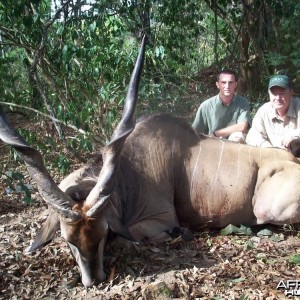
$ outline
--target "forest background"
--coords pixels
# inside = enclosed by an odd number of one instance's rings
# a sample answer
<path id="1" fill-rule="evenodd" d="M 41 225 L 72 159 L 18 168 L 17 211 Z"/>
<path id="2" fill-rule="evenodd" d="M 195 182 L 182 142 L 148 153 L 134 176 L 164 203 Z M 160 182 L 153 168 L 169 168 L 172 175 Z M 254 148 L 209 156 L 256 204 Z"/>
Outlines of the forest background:
<path id="1" fill-rule="evenodd" d="M 149 38 L 136 115 L 169 112 L 182 117 L 191 123 L 201 101 L 217 93 L 215 84 L 217 72 L 224 68 L 235 69 L 239 75 L 238 93 L 247 97 L 251 102 L 252 115 L 264 101 L 268 101 L 267 84 L 271 75 L 278 73 L 289 74 L 295 82 L 296 93 L 300 91 L 300 0 L 173 0 L 169 1 L 149 0 L 0 0 L 0 104 L 5 110 L 9 119 L 30 145 L 36 148 L 42 153 L 46 166 L 56 183 L 67 174 L 93 159 L 107 142 L 121 115 L 128 83 L 138 52 L 142 36 L 146 33 Z M 189 242 L 177 239 L 158 245 L 138 245 L 130 250 L 108 251 L 104 262 L 108 280 L 88 291 L 78 284 L 79 273 L 66 242 L 58 237 L 40 251 L 31 255 L 26 254 L 26 249 L 35 237 L 47 215 L 46 205 L 39 195 L 24 166 L 14 151 L 0 142 L 0 299 L 140 299 L 152 281 L 157 279 L 171 287 L 173 299 L 284 299 L 284 293 L 276 288 L 280 280 L 295 279 L 300 272 L 300 231 L 298 227 L 289 226 L 265 231 L 260 235 L 246 227 L 236 228 L 231 226 L 224 232 L 203 229 Z"/>
<path id="2" fill-rule="evenodd" d="M 276 73 L 287 73 L 295 80 L 296 92 L 300 85 L 300 2 L 289 0 L 203 0 L 177 0 L 167 1 L 133 0 L 14 0 L 0 0 L 0 79 L 1 103 L 6 110 L 25 114 L 31 121 L 35 118 L 53 129 L 53 134 L 58 136 L 67 151 L 57 155 L 56 165 L 63 174 L 69 171 L 69 154 L 75 156 L 82 151 L 95 151 L 95 145 L 105 145 L 120 116 L 128 82 L 137 54 L 142 35 L 146 33 L 149 38 L 146 56 L 146 63 L 142 78 L 137 115 L 166 111 L 185 117 L 190 123 L 201 100 L 216 94 L 215 84 L 217 71 L 230 67 L 239 73 L 238 93 L 250 99 L 253 111 L 267 99 L 267 83 L 270 76 Z M 20 128 L 27 141 L 45 152 L 56 146 L 50 133 L 37 138 L 35 132 Z"/>

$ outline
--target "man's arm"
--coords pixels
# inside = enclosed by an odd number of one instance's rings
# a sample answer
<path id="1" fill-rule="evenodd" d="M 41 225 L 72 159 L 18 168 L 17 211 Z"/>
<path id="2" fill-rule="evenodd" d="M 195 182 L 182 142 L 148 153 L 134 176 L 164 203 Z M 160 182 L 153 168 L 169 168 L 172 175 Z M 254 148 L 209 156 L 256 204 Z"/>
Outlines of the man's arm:
<path id="1" fill-rule="evenodd" d="M 250 108 L 248 100 L 242 97 L 239 101 L 239 115 L 237 119 L 236 124 L 233 124 L 223 128 L 215 130 L 214 135 L 218 137 L 227 137 L 234 132 L 241 132 L 245 133 L 247 132 L 249 128 L 251 123 L 250 112 Z"/>
<path id="2" fill-rule="evenodd" d="M 224 128 L 219 129 L 215 131 L 214 130 L 214 135 L 218 137 L 228 137 L 231 133 L 236 132 L 241 132 L 246 133 L 249 127 L 249 123 L 247 122 L 239 122 L 241 123 L 234 124 Z"/>
<path id="3" fill-rule="evenodd" d="M 270 141 L 267 136 L 266 127 L 265 129 L 264 119 L 262 114 L 261 109 L 259 109 L 253 119 L 252 126 L 249 131 L 246 138 L 246 143 L 253 146 L 262 147 L 272 147 L 272 145 Z"/>
<path id="4" fill-rule="evenodd" d="M 293 101 L 295 112 L 297 116 L 298 121 L 297 122 L 297 128 L 293 129 L 290 129 L 288 133 L 283 137 L 282 142 L 282 146 L 289 150 L 291 150 L 291 143 L 296 140 L 300 141 L 300 126 L 299 122 L 300 116 L 300 103 L 299 98 L 294 98 Z"/>

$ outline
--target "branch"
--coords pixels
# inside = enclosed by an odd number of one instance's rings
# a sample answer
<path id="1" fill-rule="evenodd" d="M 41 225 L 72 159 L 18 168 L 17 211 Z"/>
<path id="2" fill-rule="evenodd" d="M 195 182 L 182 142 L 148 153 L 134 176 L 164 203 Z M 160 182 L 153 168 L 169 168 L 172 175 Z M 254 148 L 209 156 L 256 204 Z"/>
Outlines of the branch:
<path id="1" fill-rule="evenodd" d="M 1 104 L 9 106 L 16 107 L 24 109 L 35 112 L 36 114 L 41 115 L 47 118 L 53 120 L 51 121 L 56 122 L 62 124 L 67 127 L 72 129 L 82 134 L 87 135 L 87 132 L 82 129 L 79 129 L 75 127 L 76 126 L 64 122 L 49 115 L 39 111 L 30 107 L 25 106 L 12 103 L 6 102 L 4 102 L 0 101 L 0 105 Z"/>
<path id="2" fill-rule="evenodd" d="M 10 42 L 5 41 L 1 41 L 1 46 L 14 46 L 26 49 L 28 51 L 33 51 L 33 47 L 29 44 L 25 37 L 19 32 L 15 30 L 12 30 L 8 28 L 1 26 L 0 27 L 0 33 L 2 37 Z"/>
<path id="3" fill-rule="evenodd" d="M 245 18 L 245 13 L 243 13 L 243 14 L 240 26 L 239 27 L 237 34 L 236 33 L 234 41 L 233 43 L 231 52 L 229 49 L 230 55 L 230 62 L 233 59 L 235 48 L 237 44 L 238 39 L 241 33 L 241 32 Z"/>
<path id="4" fill-rule="evenodd" d="M 214 52 L 216 63 L 219 69 L 220 66 L 219 65 L 218 53 L 217 49 L 218 43 L 218 36 L 219 38 L 218 31 L 218 24 L 217 17 L 218 19 L 217 10 L 217 6 L 216 1 L 213 1 L 214 15 L 214 19 L 215 35 L 214 48 Z"/>
<path id="5" fill-rule="evenodd" d="M 205 2 L 212 11 L 217 13 L 218 16 L 226 23 L 227 23 L 230 28 L 231 28 L 235 35 L 237 35 L 238 29 L 235 25 L 236 24 L 232 22 L 225 11 L 223 11 L 221 7 L 216 3 L 216 6 L 214 7 L 210 0 L 204 0 Z"/>

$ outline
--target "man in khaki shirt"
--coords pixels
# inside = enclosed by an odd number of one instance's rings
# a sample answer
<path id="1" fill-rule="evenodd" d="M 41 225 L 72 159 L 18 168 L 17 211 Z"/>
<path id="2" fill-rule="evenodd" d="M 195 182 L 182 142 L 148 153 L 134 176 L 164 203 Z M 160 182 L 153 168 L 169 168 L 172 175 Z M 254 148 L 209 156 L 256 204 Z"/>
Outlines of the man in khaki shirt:
<path id="1" fill-rule="evenodd" d="M 270 101 L 259 108 L 253 120 L 251 129 L 250 129 L 246 139 L 246 143 L 253 146 L 264 147 L 278 147 L 292 152 L 296 156 L 300 156 L 300 99 L 294 97 L 294 93 L 293 84 L 289 77 L 285 75 L 275 75 L 270 79 L 268 89 Z"/>

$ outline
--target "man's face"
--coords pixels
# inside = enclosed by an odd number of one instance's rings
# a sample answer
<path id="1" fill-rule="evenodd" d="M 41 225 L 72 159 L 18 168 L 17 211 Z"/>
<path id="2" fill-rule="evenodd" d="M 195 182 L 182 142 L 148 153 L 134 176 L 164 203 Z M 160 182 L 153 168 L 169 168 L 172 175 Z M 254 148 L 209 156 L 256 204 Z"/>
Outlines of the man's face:
<path id="1" fill-rule="evenodd" d="M 289 105 L 291 100 L 293 96 L 293 90 L 291 89 L 285 89 L 281 87 L 275 86 L 270 89 L 269 90 L 269 95 L 270 101 L 275 109 L 284 113 L 286 113 L 288 110 Z"/>
<path id="2" fill-rule="evenodd" d="M 235 90 L 237 86 L 237 82 L 234 75 L 230 74 L 220 74 L 219 79 L 220 80 L 216 82 L 216 85 L 220 92 L 221 97 L 233 97 Z"/>

